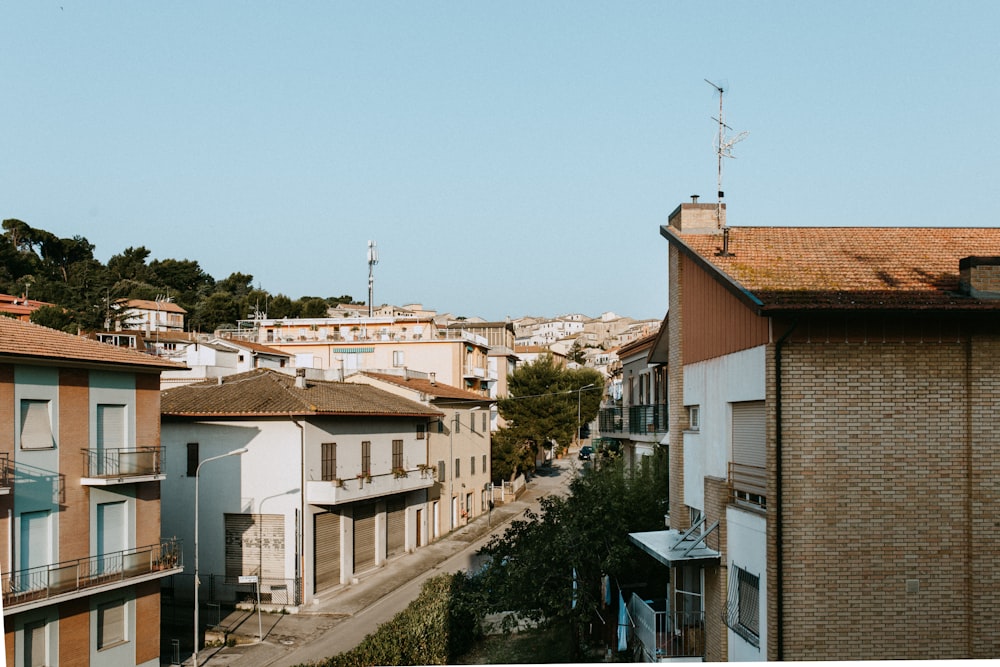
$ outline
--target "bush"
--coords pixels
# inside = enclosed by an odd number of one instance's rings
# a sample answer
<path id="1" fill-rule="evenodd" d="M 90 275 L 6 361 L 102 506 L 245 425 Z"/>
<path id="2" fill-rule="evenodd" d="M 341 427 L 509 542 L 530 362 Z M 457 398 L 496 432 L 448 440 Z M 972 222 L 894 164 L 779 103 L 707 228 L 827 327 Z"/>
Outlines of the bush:
<path id="1" fill-rule="evenodd" d="M 317 667 L 366 667 L 372 665 L 412 665 L 449 664 L 457 656 L 465 653 L 482 634 L 477 609 L 477 588 L 472 580 L 463 573 L 439 575 L 425 582 L 419 596 L 405 609 L 365 638 L 352 650 L 313 664 Z"/>

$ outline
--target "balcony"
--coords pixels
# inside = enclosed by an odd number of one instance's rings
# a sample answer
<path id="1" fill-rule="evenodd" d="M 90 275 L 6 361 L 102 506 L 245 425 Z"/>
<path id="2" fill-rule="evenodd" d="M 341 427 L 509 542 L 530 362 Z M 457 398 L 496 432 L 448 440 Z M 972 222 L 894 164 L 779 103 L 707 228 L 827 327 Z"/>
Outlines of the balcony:
<path id="1" fill-rule="evenodd" d="M 84 461 L 84 475 L 81 479 L 82 484 L 90 486 L 101 486 L 148 481 L 161 481 L 167 477 L 163 473 L 163 450 L 159 447 L 136 447 L 134 448 L 96 449 L 82 450 Z"/>
<path id="2" fill-rule="evenodd" d="M 668 425 L 667 404 L 630 405 L 628 409 L 628 430 L 630 435 L 638 435 L 661 436 L 668 432 Z"/>
<path id="3" fill-rule="evenodd" d="M 644 662 L 672 662 L 701 661 L 705 656 L 705 616 L 703 611 L 681 611 L 667 612 L 665 600 L 644 600 L 634 593 L 628 603 L 628 610 L 636 639 L 643 653 Z"/>
<path id="4" fill-rule="evenodd" d="M 624 434 L 626 427 L 626 423 L 623 414 L 623 408 L 619 407 L 601 408 L 598 414 L 598 430 L 603 435 Z"/>
<path id="5" fill-rule="evenodd" d="M 766 510 L 767 479 L 767 473 L 765 468 L 730 462 L 728 482 L 730 490 L 730 502 L 737 505 L 750 507 L 755 509 Z"/>
<path id="6" fill-rule="evenodd" d="M 0 495 L 6 495 L 10 493 L 12 485 L 11 478 L 11 472 L 9 456 L 9 452 L 0 452 Z"/>
<path id="7" fill-rule="evenodd" d="M 433 468 L 427 467 L 386 474 L 337 479 L 326 481 L 306 481 L 306 503 L 318 505 L 337 505 L 433 487 L 435 479 Z"/>
<path id="8" fill-rule="evenodd" d="M 4 615 L 11 614 L 130 585 L 166 577 L 183 571 L 182 554 L 179 540 L 171 539 L 153 545 L 10 572 L 2 581 Z"/>

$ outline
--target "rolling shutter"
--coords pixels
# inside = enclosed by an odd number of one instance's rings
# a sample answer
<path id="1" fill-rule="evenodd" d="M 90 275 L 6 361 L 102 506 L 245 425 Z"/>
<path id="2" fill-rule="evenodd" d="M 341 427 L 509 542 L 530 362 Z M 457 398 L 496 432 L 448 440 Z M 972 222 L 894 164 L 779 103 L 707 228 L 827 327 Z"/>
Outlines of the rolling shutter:
<path id="1" fill-rule="evenodd" d="M 376 552 L 376 509 L 374 503 L 355 504 L 353 508 L 354 530 L 354 573 L 360 573 L 375 566 Z"/>
<path id="2" fill-rule="evenodd" d="M 732 403 L 732 422 L 733 462 L 739 464 L 761 468 L 766 468 L 766 434 L 765 405 L 763 401 Z"/>
<path id="3" fill-rule="evenodd" d="M 386 530 L 387 558 L 403 553 L 405 549 L 406 509 L 406 501 L 404 496 L 397 498 L 388 498 L 387 503 L 387 515 Z"/>
<path id="4" fill-rule="evenodd" d="M 314 592 L 340 584 L 340 514 L 336 512 L 326 512 L 314 515 L 314 563 L 315 573 Z"/>
<path id="5" fill-rule="evenodd" d="M 244 575 L 257 575 L 263 580 L 276 579 L 281 580 L 286 578 L 284 566 L 284 515 L 278 514 L 259 515 L 255 514 L 225 514 L 225 558 L 227 579 L 232 580 Z"/>

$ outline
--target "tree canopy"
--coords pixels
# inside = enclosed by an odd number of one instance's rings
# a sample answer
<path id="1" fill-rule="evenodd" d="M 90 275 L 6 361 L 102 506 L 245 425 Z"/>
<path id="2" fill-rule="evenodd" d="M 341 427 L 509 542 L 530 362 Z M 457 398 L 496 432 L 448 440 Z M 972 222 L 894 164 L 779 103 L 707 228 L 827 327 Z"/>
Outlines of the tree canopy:
<path id="1" fill-rule="evenodd" d="M 72 332 L 112 327 L 117 316 L 113 305 L 124 299 L 154 299 L 167 296 L 186 310 L 189 329 L 210 331 L 223 326 L 231 326 L 255 312 L 266 312 L 273 317 L 297 316 L 305 311 L 316 317 L 326 316 L 326 306 L 353 302 L 351 295 L 324 298 L 304 297 L 294 300 L 282 294 L 272 295 L 265 290 L 253 287 L 253 275 L 236 271 L 218 282 L 201 267 L 197 260 L 168 258 L 150 259 L 151 251 L 143 246 L 129 247 L 111 257 L 105 265 L 94 257 L 95 246 L 81 235 L 63 238 L 13 218 L 2 221 L 3 233 L 0 237 L 0 291 L 56 305 L 35 311 L 31 318 L 37 323 Z"/>

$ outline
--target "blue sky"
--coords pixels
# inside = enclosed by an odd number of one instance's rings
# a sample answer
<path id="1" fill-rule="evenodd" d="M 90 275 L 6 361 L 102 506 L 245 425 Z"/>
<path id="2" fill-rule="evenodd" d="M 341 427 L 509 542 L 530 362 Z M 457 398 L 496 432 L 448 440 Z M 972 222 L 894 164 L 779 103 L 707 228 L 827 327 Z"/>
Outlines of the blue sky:
<path id="1" fill-rule="evenodd" d="M 994 121 L 1000 95 L 1000 3 L 990 2 L 304 2 L 127 2 L 36 0 L 0 4 L 0 218 L 16 218 L 61 236 L 84 235 L 102 261 L 132 245 L 149 247 L 152 258 L 196 259 L 217 280 L 241 270 L 273 294 L 367 297 L 367 240 L 378 241 L 375 303 L 421 303 L 438 311 L 491 318 L 613 311 L 634 317 L 662 318 L 666 310 L 667 244 L 658 233 L 668 214 L 693 193 L 714 202 L 717 95 L 704 78 L 724 85 L 726 123 L 749 134 L 726 163 L 724 184 L 730 225 L 997 226 L 1000 147 Z"/>

